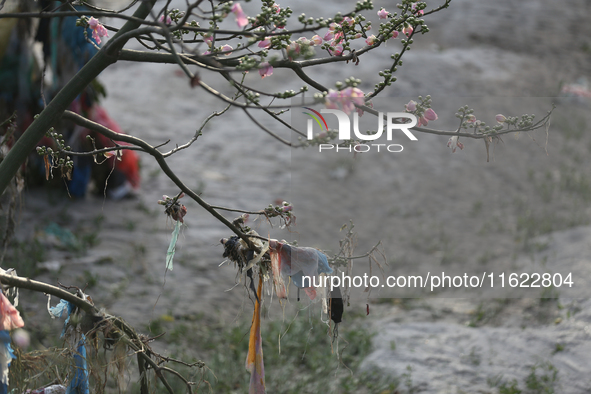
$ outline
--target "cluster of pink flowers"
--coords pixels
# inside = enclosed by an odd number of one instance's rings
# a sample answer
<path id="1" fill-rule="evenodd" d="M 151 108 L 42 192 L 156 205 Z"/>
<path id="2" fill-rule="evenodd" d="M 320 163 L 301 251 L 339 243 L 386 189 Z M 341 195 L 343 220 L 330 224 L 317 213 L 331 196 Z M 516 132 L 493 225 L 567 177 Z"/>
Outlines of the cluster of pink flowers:
<path id="1" fill-rule="evenodd" d="M 233 48 L 231 45 L 225 44 L 220 49 L 221 51 L 226 53 L 225 54 L 226 56 L 230 55 Z M 211 36 L 205 36 L 203 40 L 208 46 L 211 49 L 213 41 L 213 37 Z M 211 54 L 211 50 L 206 50 L 208 51 L 203 52 L 203 55 L 207 55 Z"/>
<path id="2" fill-rule="evenodd" d="M 412 26 L 405 24 L 404 28 L 402 29 L 402 33 L 408 36 L 410 36 L 413 32 L 414 30 Z"/>
<path id="3" fill-rule="evenodd" d="M 410 36 L 414 31 L 413 27 L 408 24 L 405 24 L 401 32 L 407 36 Z M 388 11 L 382 8 L 377 13 L 380 19 L 387 19 L 390 14 Z M 423 15 L 425 11 L 421 10 L 415 11 L 417 6 L 416 3 L 412 5 L 412 11 L 417 15 Z M 375 36 L 370 36 L 365 42 L 369 45 L 373 45 L 375 40 Z M 392 31 L 392 38 L 395 39 L 398 37 L 399 33 L 398 31 Z M 370 37 L 374 37 L 374 40 L 369 40 L 372 38 Z M 372 43 L 367 42 L 369 41 Z"/>
<path id="4" fill-rule="evenodd" d="M 370 35 L 365 41 L 367 45 L 372 46 L 376 43 L 377 39 L 375 35 Z"/>
<path id="5" fill-rule="evenodd" d="M 88 24 L 89 26 L 92 30 L 92 36 L 95 41 L 99 44 L 101 43 L 101 37 L 108 37 L 108 32 L 104 26 L 99 22 L 99 20 L 93 17 L 90 17 Z"/>
<path id="6" fill-rule="evenodd" d="M 421 16 L 424 15 L 424 10 L 417 10 L 417 4 L 415 3 L 413 3 L 411 7 L 412 12 L 416 14 L 417 16 Z"/>
<path id="7" fill-rule="evenodd" d="M 328 31 L 323 36 L 315 35 L 310 39 L 303 37 L 291 42 L 286 49 L 290 59 L 302 53 L 302 45 L 309 46 L 317 46 L 326 43 L 332 48 L 328 50 L 331 55 L 336 56 L 342 56 L 344 48 L 342 44 L 344 37 L 343 27 L 351 27 L 356 23 L 355 19 L 347 16 L 339 23 L 331 23 Z M 231 6 L 231 12 L 235 15 L 236 21 L 239 27 L 245 27 L 248 23 L 248 18 L 238 2 Z M 421 125 L 426 125 L 429 121 L 437 119 L 437 116 L 433 110 L 428 109 L 419 121 Z M 259 72 L 262 78 L 264 78 L 273 74 L 273 67 L 266 62 L 260 65 Z M 266 37 L 257 44 L 259 48 L 268 49 L 272 47 L 271 37 Z M 372 46 L 378 44 L 378 38 L 374 35 L 370 35 L 365 41 L 367 45 Z M 377 13 L 380 19 L 387 19 L 391 14 L 383 8 Z M 406 24 L 402 30 L 403 34 L 410 36 L 413 31 L 413 27 Z M 282 9 L 278 4 L 274 3 L 272 7 L 275 13 L 279 13 Z M 220 49 L 225 52 L 232 50 L 232 46 L 225 45 Z M 211 48 L 212 37 L 205 37 L 204 40 Z M 399 32 L 397 31 L 392 31 L 392 38 L 398 38 Z M 358 33 L 353 37 L 357 39 L 362 37 L 362 33 Z M 415 12 L 418 16 L 423 14 L 422 10 L 418 10 Z M 356 97 L 357 91 L 362 92 L 357 88 L 352 97 Z M 413 4 L 412 9 L 414 13 L 417 4 Z M 208 49 L 203 55 L 211 53 Z M 335 101 L 333 96 L 329 101 Z M 370 30 L 370 25 L 365 30 Z M 280 29 L 284 26 L 276 26 Z M 349 110 L 351 106 L 346 106 Z M 338 100 L 342 100 L 341 96 Z"/>
<path id="8" fill-rule="evenodd" d="M 167 14 L 166 19 L 164 15 L 163 15 L 159 17 L 159 22 L 165 23 L 166 25 L 170 25 L 172 24 L 172 20 L 170 16 L 168 15 Z"/>
<path id="9" fill-rule="evenodd" d="M 344 112 L 348 114 L 355 110 L 357 105 L 365 105 L 365 96 L 364 92 L 357 88 L 349 87 L 341 91 L 329 90 L 325 103 L 326 107 L 330 109 L 338 109 L 340 106 Z"/>
<path id="10" fill-rule="evenodd" d="M 417 126 L 427 126 L 429 121 L 433 121 L 438 119 L 438 115 L 436 113 L 432 108 L 427 108 L 419 118 Z M 417 103 L 412 99 L 405 107 L 406 112 L 413 113 L 417 110 Z"/>

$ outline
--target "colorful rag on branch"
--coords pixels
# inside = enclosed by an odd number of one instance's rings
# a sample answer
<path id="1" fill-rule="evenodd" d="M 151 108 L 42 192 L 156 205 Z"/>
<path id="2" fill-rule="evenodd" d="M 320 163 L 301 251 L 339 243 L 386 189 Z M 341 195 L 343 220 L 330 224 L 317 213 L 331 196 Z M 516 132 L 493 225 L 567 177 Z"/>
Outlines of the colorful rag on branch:
<path id="1" fill-rule="evenodd" d="M 70 318 L 71 313 L 74 311 L 75 306 L 71 303 L 65 300 L 61 299 L 59 304 L 54 307 L 51 307 L 49 310 L 52 319 L 58 318 L 65 317 L 65 321 L 60 338 L 64 337 Z"/>
<path id="2" fill-rule="evenodd" d="M 78 343 L 77 351 L 74 355 L 74 364 L 71 371 L 71 379 L 66 391 L 66 394 L 89 394 L 89 379 L 87 366 L 85 345 L 86 337 L 82 333 L 82 337 Z"/>
<path id="3" fill-rule="evenodd" d="M 8 385 L 9 381 L 8 374 L 9 369 L 12 359 L 16 358 L 10 344 L 11 343 L 10 330 L 23 327 L 24 323 L 19 313 L 16 309 L 5 296 L 3 293 L 0 293 L 0 311 L 1 315 L 0 326 L 0 394 L 4 394 L 8 392 Z"/>
<path id="4" fill-rule="evenodd" d="M 333 274 L 333 269 L 329 267 L 327 257 L 324 253 L 316 249 L 308 247 L 294 247 L 284 243 L 274 240 L 270 240 L 269 245 L 269 251 L 271 259 L 271 265 L 274 285 L 277 296 L 281 299 L 286 299 L 288 294 L 286 285 L 290 277 L 296 287 L 303 289 L 311 300 L 315 300 L 317 292 L 314 284 L 321 282 L 313 280 L 320 274 Z"/>
<path id="5" fill-rule="evenodd" d="M 252 230 L 246 235 L 256 235 L 250 239 L 259 249 L 258 255 L 241 239 L 235 236 L 220 240 L 224 247 L 223 257 L 227 257 L 232 261 L 236 263 L 241 273 L 245 271 L 247 276 L 252 279 L 257 271 L 260 278 L 256 292 L 251 281 L 251 287 L 255 295 L 255 303 L 249 341 L 249 349 L 245 364 L 246 368 L 251 374 L 249 394 L 262 394 L 266 392 L 264 374 L 264 367 L 260 315 L 263 281 L 268 279 L 268 273 L 272 275 L 273 286 L 277 295 L 280 299 L 286 299 L 288 295 L 288 285 L 291 280 L 298 289 L 303 289 L 312 301 L 321 299 L 323 311 L 335 324 L 335 337 L 336 335 L 336 324 L 340 323 L 343 310 L 343 305 L 340 292 L 338 288 L 328 295 L 325 281 L 327 275 L 331 275 L 335 271 L 329 266 L 327 256 L 319 250 L 309 247 L 297 247 L 272 239 L 267 242 L 263 242 L 258 238 L 258 234 Z M 268 253 L 270 261 L 262 258 Z"/>
<path id="6" fill-rule="evenodd" d="M 70 374 L 70 382 L 66 390 L 66 394 L 89 394 L 89 375 L 87 365 L 85 344 L 86 338 L 84 334 L 80 334 L 81 338 L 78 340 L 77 347 L 73 357 L 74 361 Z M 76 331 L 67 330 L 71 315 L 76 309 L 75 305 L 63 299 L 61 299 L 59 303 L 54 307 L 49 308 L 49 312 L 52 318 L 59 318 L 66 317 L 60 338 L 65 336 L 67 331 L 69 336 Z M 83 295 L 84 299 L 89 299 L 84 295 Z"/>
<path id="7" fill-rule="evenodd" d="M 260 320 L 260 302 L 262 294 L 263 280 L 262 276 L 259 276 L 259 282 L 257 292 L 257 298 L 255 301 L 255 306 L 250 333 L 249 344 L 249 349 L 246 361 L 246 368 L 251 374 L 249 390 L 249 394 L 263 394 L 266 392 L 265 385 L 263 354 Z"/>

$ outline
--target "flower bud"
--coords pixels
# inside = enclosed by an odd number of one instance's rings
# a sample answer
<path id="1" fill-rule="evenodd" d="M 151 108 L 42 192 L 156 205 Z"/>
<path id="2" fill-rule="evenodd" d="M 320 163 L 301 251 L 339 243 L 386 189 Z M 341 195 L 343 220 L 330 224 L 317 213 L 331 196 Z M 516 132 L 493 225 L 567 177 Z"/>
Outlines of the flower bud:
<path id="1" fill-rule="evenodd" d="M 424 116 L 427 120 L 432 121 L 437 120 L 438 118 L 438 117 L 434 110 L 430 108 L 425 111 Z"/>

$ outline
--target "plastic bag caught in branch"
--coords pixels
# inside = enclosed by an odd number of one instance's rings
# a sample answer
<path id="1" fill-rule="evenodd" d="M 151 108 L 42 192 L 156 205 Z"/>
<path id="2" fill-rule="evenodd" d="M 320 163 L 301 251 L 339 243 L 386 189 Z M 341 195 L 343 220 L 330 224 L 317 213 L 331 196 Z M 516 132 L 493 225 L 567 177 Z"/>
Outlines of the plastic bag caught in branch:
<path id="1" fill-rule="evenodd" d="M 259 282 L 257 292 L 257 299 L 255 302 L 255 309 L 253 315 L 253 319 L 250 333 L 249 344 L 249 349 L 245 367 L 251 374 L 249 390 L 249 394 L 263 394 L 266 392 L 265 385 L 263 354 L 260 320 L 260 302 L 262 294 L 262 287 L 263 283 L 262 276 L 259 276 Z"/>
<path id="2" fill-rule="evenodd" d="M 0 326 L 0 330 L 11 330 L 25 326 L 19 312 L 16 309 L 10 302 L 3 293 L 0 293 L 0 311 L 1 315 Z"/>
<path id="3" fill-rule="evenodd" d="M 238 265 L 240 272 L 252 268 L 255 264 L 259 262 L 270 246 L 258 238 L 254 237 L 250 237 L 251 242 L 262 251 L 259 253 L 249 250 L 248 245 L 243 240 L 236 236 L 233 236 L 229 238 L 222 238 L 220 241 L 224 247 L 224 252 L 223 257 L 226 257 Z M 245 234 L 250 235 L 258 236 L 258 232 L 251 230 Z"/>
<path id="4" fill-rule="evenodd" d="M 326 255 L 318 250 L 310 247 L 294 247 L 276 240 L 272 240 L 269 242 L 273 280 L 276 293 L 279 298 L 287 298 L 287 289 L 286 282 L 288 276 L 298 288 L 303 288 L 311 300 L 315 300 L 316 292 L 313 279 L 321 273 L 332 274 L 333 270 L 329 267 Z"/>
<path id="5" fill-rule="evenodd" d="M 60 338 L 64 336 L 67 326 L 69 322 L 71 313 L 74 311 L 75 307 L 73 304 L 65 300 L 61 299 L 59 304 L 54 307 L 49 308 L 49 312 L 52 319 L 64 317 L 65 314 L 66 319 L 64 325 Z"/>
<path id="6" fill-rule="evenodd" d="M 171 240 L 167 251 L 166 262 L 166 269 L 172 271 L 173 269 L 173 260 L 176 248 L 176 244 L 180 230 L 181 226 L 181 221 L 176 221 Z"/>
<path id="7" fill-rule="evenodd" d="M 72 377 L 67 388 L 66 394 L 89 394 L 89 380 L 86 357 L 85 342 L 86 338 L 83 334 L 81 339 L 78 343 L 77 351 L 74 356 L 74 364 L 73 369 L 71 372 Z"/>
<path id="8" fill-rule="evenodd" d="M 26 393 L 29 394 L 65 394 L 66 392 L 66 387 L 62 385 L 58 384 L 57 385 L 53 385 L 49 386 L 39 389 L 28 392 Z"/>
<path id="9" fill-rule="evenodd" d="M 0 333 L 0 392 L 4 393 L 8 393 L 8 386 L 9 382 L 8 373 L 10 364 L 12 359 L 16 358 L 14 354 L 10 345 L 11 341 L 10 333 L 6 330 L 2 330 Z"/>
<path id="10" fill-rule="evenodd" d="M 187 213 L 187 208 L 177 200 L 179 200 L 184 197 L 184 193 L 180 192 L 176 197 L 170 197 L 166 195 L 163 196 L 163 200 L 159 200 L 157 204 L 165 206 L 165 214 L 173 220 L 175 221 L 175 225 L 167 252 L 166 259 L 166 269 L 172 271 L 173 269 L 173 260 L 176 248 L 176 245 L 181 226 L 184 222 L 183 218 Z"/>

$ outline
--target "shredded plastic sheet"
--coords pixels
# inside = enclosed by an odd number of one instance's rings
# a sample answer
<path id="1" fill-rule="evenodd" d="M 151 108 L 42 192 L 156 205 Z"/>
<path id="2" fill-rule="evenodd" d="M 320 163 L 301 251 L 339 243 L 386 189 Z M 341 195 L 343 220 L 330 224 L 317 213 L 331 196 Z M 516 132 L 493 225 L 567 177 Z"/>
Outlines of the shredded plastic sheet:
<path id="1" fill-rule="evenodd" d="M 249 349 L 246 361 L 246 368 L 251 374 L 249 390 L 249 394 L 263 394 L 266 392 L 265 385 L 263 353 L 260 320 L 260 304 L 259 299 L 261 301 L 263 280 L 262 276 L 259 276 L 259 282 L 257 292 L 258 300 L 255 300 L 255 309 L 253 315 L 253 319 L 250 332 L 249 345 Z"/>
<path id="2" fill-rule="evenodd" d="M 13 300 L 13 305 L 15 308 L 18 307 L 19 301 L 19 288 L 17 287 L 10 287 L 4 290 L 5 294 L 9 297 L 14 297 Z M 6 270 L 0 268 L 0 273 L 17 277 L 17 273 L 15 269 L 14 268 L 10 268 Z"/>
<path id="3" fill-rule="evenodd" d="M 66 392 L 66 387 L 58 384 L 59 385 L 53 385 L 43 388 L 35 390 L 28 392 L 28 394 L 65 394 Z"/>
<path id="4" fill-rule="evenodd" d="M 24 323 L 19 313 L 10 302 L 3 293 L 0 293 L 0 330 L 11 330 L 23 327 Z"/>
<path id="5" fill-rule="evenodd" d="M 166 261 L 166 269 L 172 271 L 173 269 L 173 260 L 175 252 L 176 246 L 177 241 L 181 226 L 181 221 L 177 220 L 173 231 L 171 241 L 167 252 Z"/>
<path id="6" fill-rule="evenodd" d="M 65 313 L 66 318 L 62 332 L 60 338 L 64 336 L 67 326 L 69 322 L 71 313 L 74 311 L 75 306 L 69 302 L 65 300 L 61 299 L 59 304 L 54 307 L 49 308 L 49 312 L 52 318 L 59 318 L 64 317 Z"/>
<path id="7" fill-rule="evenodd" d="M 86 338 L 83 334 L 81 339 L 78 344 L 77 352 L 74 356 L 74 360 L 75 364 L 71 373 L 72 377 L 66 391 L 66 394 L 89 394 L 89 380 L 86 357 L 85 342 Z"/>
<path id="8" fill-rule="evenodd" d="M 251 268 L 261 260 L 264 254 L 268 251 L 269 247 L 269 246 L 268 242 L 257 242 L 256 245 L 260 247 L 261 247 L 262 244 L 262 249 L 260 253 L 257 254 L 255 253 L 253 258 L 248 263 L 244 270 L 247 270 Z M 257 239 L 257 241 L 261 241 L 259 240 Z M 251 240 L 253 239 L 252 237 Z"/>
<path id="9" fill-rule="evenodd" d="M 258 263 L 269 248 L 268 243 L 261 240 L 261 239 L 254 237 L 249 238 L 255 247 L 261 249 L 261 252 L 257 254 L 250 250 L 245 241 L 236 236 L 231 236 L 233 237 L 221 239 L 221 242 L 224 247 L 224 252 L 223 257 L 227 257 L 236 264 L 237 264 L 241 272 L 246 271 Z M 258 236 L 257 232 L 251 229 L 246 235 L 248 236 L 253 235 Z"/>
<path id="10" fill-rule="evenodd" d="M 16 358 L 14 354 L 10 345 L 11 341 L 11 338 L 8 330 L 2 330 L 0 333 L 0 393 L 4 394 L 8 392 L 9 377 L 8 376 L 9 367 L 12 359 Z"/>
<path id="11" fill-rule="evenodd" d="M 333 270 L 329 267 L 326 255 L 316 249 L 308 247 L 293 247 L 285 243 L 282 243 L 275 240 L 270 240 L 269 244 L 270 248 L 271 264 L 275 289 L 277 296 L 284 299 L 287 298 L 287 289 L 286 282 L 288 276 L 298 288 L 303 288 L 311 300 L 316 299 L 316 290 L 312 282 L 314 278 L 321 274 L 332 274 Z M 305 280 L 304 276 L 310 278 L 310 281 Z"/>

